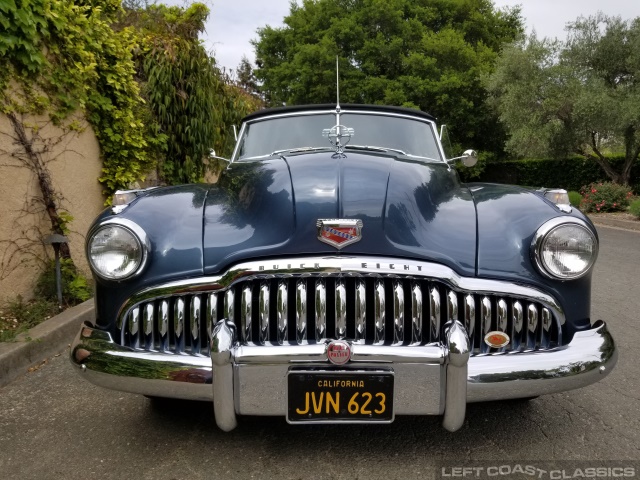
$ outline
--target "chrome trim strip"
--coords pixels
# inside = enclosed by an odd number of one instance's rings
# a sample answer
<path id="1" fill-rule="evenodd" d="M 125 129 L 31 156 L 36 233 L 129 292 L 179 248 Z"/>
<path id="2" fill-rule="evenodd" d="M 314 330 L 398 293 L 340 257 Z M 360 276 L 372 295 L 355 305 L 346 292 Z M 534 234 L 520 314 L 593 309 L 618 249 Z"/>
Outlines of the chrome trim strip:
<path id="1" fill-rule="evenodd" d="M 335 293 L 335 335 L 338 340 L 346 337 L 347 329 L 346 306 L 347 303 L 346 288 L 345 284 L 343 280 L 336 280 Z"/>
<path id="2" fill-rule="evenodd" d="M 199 354 L 201 349 L 200 342 L 201 316 L 201 300 L 199 296 L 195 296 L 191 299 L 190 308 L 191 339 L 191 354 Z"/>
<path id="3" fill-rule="evenodd" d="M 430 341 L 435 342 L 439 341 L 440 336 L 441 314 L 441 308 L 440 295 L 438 289 L 435 287 L 433 287 L 430 292 Z"/>
<path id="4" fill-rule="evenodd" d="M 276 307 L 277 311 L 277 341 L 281 346 L 288 338 L 288 292 L 286 283 L 280 282 L 277 292 L 277 303 Z"/>
<path id="5" fill-rule="evenodd" d="M 316 338 L 316 342 L 326 338 L 326 285 L 324 280 L 318 280 L 315 289 L 315 310 Z"/>
<path id="6" fill-rule="evenodd" d="M 411 290 L 411 301 L 412 323 L 412 337 L 411 344 L 419 344 L 422 342 L 423 326 L 423 301 L 421 288 L 419 284 L 414 284 Z"/>
<path id="7" fill-rule="evenodd" d="M 374 344 L 379 345 L 383 344 L 385 340 L 385 321 L 386 317 L 385 304 L 385 294 L 384 283 L 381 281 L 376 281 L 374 288 L 374 312 L 375 317 L 374 319 L 375 323 L 374 330 Z"/>
<path id="8" fill-rule="evenodd" d="M 366 289 L 364 281 L 359 280 L 356 285 L 355 292 L 355 342 L 363 342 L 366 337 Z"/>
<path id="9" fill-rule="evenodd" d="M 298 281 L 296 289 L 296 338 L 298 343 L 301 344 L 307 340 L 307 294 L 306 279 Z"/>
<path id="10" fill-rule="evenodd" d="M 302 257 L 294 259 L 287 259 L 249 262 L 238 264 L 221 274 L 165 283 L 141 290 L 128 299 L 119 310 L 118 319 L 133 307 L 142 302 L 178 294 L 208 293 L 215 290 L 226 289 L 238 282 L 253 279 L 267 278 L 273 275 L 282 275 L 282 270 L 286 269 L 289 276 L 294 277 L 308 274 L 345 276 L 351 274 L 404 275 L 416 278 L 434 279 L 449 284 L 456 290 L 464 294 L 468 292 L 481 295 L 505 295 L 543 304 L 563 326 L 565 322 L 565 317 L 559 303 L 551 296 L 535 288 L 509 282 L 460 276 L 451 269 L 443 265 L 384 257 L 346 256 L 335 257 Z"/>
<path id="11" fill-rule="evenodd" d="M 393 306 L 394 316 L 394 344 L 402 344 L 404 341 L 404 321 L 405 317 L 404 306 L 404 289 L 402 284 L 400 281 L 396 281 L 393 288 L 394 294 Z"/>
<path id="12" fill-rule="evenodd" d="M 269 283 L 261 283 L 259 297 L 259 315 L 260 321 L 259 328 L 259 343 L 264 344 L 269 341 L 269 331 L 270 309 L 269 301 L 270 295 Z"/>
<path id="13" fill-rule="evenodd" d="M 252 318 L 252 291 L 251 286 L 248 285 L 242 290 L 241 301 L 240 323 L 241 327 L 241 337 L 244 342 L 252 342 L 251 328 Z"/>

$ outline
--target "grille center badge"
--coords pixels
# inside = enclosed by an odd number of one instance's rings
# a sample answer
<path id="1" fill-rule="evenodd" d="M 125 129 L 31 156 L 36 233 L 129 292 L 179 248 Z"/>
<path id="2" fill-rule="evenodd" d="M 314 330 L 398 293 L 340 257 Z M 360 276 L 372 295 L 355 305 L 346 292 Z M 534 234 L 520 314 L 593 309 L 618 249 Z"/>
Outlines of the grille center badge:
<path id="1" fill-rule="evenodd" d="M 330 342 L 328 346 L 326 351 L 327 357 L 333 364 L 339 365 L 343 365 L 349 361 L 351 356 L 351 347 L 346 341 L 338 340 Z"/>
<path id="2" fill-rule="evenodd" d="M 317 223 L 318 233 L 318 239 L 323 242 L 328 244 L 338 249 L 341 249 L 346 246 L 358 242 L 362 237 L 361 231 L 363 226 L 362 220 L 358 219 L 318 219 Z"/>

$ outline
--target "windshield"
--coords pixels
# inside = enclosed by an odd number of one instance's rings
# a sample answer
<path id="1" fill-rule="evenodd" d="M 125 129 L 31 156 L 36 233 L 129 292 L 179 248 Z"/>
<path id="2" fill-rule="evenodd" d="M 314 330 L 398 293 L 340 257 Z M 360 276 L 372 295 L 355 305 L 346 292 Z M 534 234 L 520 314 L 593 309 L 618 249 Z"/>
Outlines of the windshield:
<path id="1" fill-rule="evenodd" d="M 409 156 L 441 161 L 442 157 L 439 151 L 435 134 L 430 123 L 408 118 L 362 112 L 340 114 L 340 124 L 353 130 L 353 135 L 348 141 L 345 151 L 348 152 L 350 148 L 376 147 Z M 320 113 L 267 119 L 246 125 L 237 153 L 237 159 L 260 157 L 291 150 L 323 148 L 334 149 L 327 137 L 322 133 L 336 124 L 336 116 L 332 113 Z"/>

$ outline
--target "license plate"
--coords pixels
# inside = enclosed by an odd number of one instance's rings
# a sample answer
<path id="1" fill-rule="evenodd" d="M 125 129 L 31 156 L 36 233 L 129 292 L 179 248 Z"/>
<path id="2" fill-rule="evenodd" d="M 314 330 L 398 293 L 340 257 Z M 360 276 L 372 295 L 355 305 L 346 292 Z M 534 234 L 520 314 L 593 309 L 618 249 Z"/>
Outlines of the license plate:
<path id="1" fill-rule="evenodd" d="M 340 422 L 349 423 L 390 423 L 394 420 L 393 405 L 394 381 L 393 373 L 388 371 L 332 371 L 290 371 L 288 375 L 288 410 L 287 421 L 291 423 L 301 423 L 305 422 L 326 423 Z"/>

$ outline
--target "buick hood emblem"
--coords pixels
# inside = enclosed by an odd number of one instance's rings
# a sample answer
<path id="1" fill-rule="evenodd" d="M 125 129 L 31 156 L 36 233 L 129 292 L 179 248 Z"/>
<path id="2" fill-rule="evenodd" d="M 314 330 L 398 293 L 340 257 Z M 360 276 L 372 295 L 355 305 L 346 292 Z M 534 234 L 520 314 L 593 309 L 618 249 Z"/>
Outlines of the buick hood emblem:
<path id="1" fill-rule="evenodd" d="M 332 246 L 339 249 L 359 241 L 362 237 L 361 231 L 363 226 L 362 220 L 358 219 L 318 219 L 317 224 L 319 240 Z"/>
<path id="2" fill-rule="evenodd" d="M 346 341 L 340 340 L 335 341 L 331 341 L 327 347 L 326 353 L 328 358 L 331 363 L 338 365 L 342 365 L 346 363 L 350 360 L 351 356 L 351 347 Z"/>

